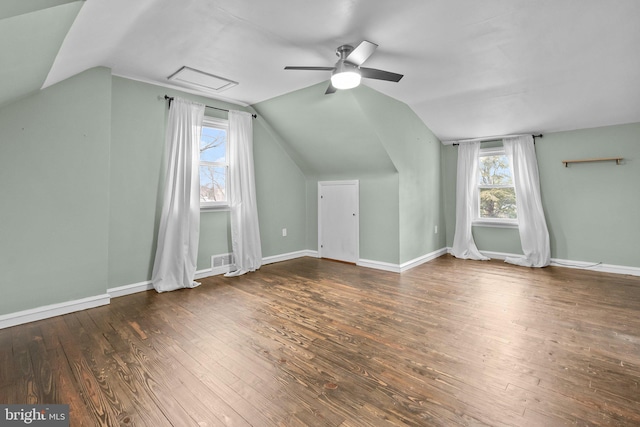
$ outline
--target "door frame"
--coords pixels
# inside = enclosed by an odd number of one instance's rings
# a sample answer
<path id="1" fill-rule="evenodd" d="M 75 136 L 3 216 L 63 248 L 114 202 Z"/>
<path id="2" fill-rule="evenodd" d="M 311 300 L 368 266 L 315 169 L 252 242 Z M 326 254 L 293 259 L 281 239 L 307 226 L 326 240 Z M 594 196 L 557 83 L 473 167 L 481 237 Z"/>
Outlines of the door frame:
<path id="1" fill-rule="evenodd" d="M 337 181 L 318 181 L 317 207 L 318 227 L 318 257 L 323 259 L 321 240 L 322 242 L 322 232 L 321 209 L 322 186 L 350 185 L 349 186 L 354 186 L 356 199 L 355 210 L 356 223 L 355 226 L 355 240 L 356 244 L 355 251 L 356 265 L 359 261 L 359 230 L 360 226 L 359 219 L 360 218 L 359 211 L 359 180 L 341 180 Z"/>

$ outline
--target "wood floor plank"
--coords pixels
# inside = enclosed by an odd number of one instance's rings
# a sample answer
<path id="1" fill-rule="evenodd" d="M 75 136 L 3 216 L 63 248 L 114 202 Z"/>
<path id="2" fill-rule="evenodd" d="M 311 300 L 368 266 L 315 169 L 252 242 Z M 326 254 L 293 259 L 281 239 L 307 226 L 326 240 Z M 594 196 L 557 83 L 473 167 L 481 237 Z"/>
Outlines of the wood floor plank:
<path id="1" fill-rule="evenodd" d="M 236 278 L 210 277 L 198 288 L 167 293 L 144 292 L 113 299 L 109 305 L 0 331 L 0 403 L 69 403 L 73 425 L 206 426 L 576 426 L 640 426 L 640 278 L 557 267 L 541 269 L 522 268 L 495 261 L 484 262 L 462 261 L 446 255 L 398 275 L 320 259 L 304 258 L 263 266 L 259 271 Z"/>

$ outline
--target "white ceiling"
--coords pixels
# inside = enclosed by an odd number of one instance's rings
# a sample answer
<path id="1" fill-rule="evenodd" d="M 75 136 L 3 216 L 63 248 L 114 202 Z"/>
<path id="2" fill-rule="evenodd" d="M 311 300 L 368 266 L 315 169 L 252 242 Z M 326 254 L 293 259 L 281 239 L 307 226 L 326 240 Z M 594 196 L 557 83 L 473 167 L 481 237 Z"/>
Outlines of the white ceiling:
<path id="1" fill-rule="evenodd" d="M 116 75 L 170 86 L 167 77 L 185 65 L 240 83 L 218 96 L 247 106 L 329 79 L 329 72 L 283 71 L 284 65 L 334 65 L 336 46 L 347 43 L 356 44 L 365 38 L 380 47 L 364 65 L 406 75 L 399 83 L 365 80 L 369 87 L 408 104 L 441 140 L 530 132 L 548 132 L 640 121 L 640 0 L 457 0 L 443 1 L 333 0 L 313 1 L 287 0 L 87 0 L 71 28 L 45 82 L 45 87 L 95 66 L 109 66 Z"/>

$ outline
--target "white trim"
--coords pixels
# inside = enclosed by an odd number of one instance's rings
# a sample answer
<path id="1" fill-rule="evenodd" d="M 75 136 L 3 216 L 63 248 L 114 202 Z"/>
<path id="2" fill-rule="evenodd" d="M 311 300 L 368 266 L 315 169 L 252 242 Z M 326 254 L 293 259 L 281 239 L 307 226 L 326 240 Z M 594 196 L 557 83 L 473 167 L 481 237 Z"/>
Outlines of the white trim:
<path id="1" fill-rule="evenodd" d="M 231 210 L 230 206 L 228 204 L 224 205 L 209 205 L 203 206 L 201 203 L 200 209 L 200 213 L 217 212 L 230 212 Z"/>
<path id="2" fill-rule="evenodd" d="M 303 251 L 307 254 L 303 255 L 306 256 L 316 258 L 320 258 L 319 252 L 316 250 L 307 250 Z"/>
<path id="3" fill-rule="evenodd" d="M 196 271 L 194 276 L 194 280 L 205 278 L 228 273 L 229 272 L 235 270 L 235 264 L 229 264 L 225 265 Z"/>
<path id="4" fill-rule="evenodd" d="M 517 220 L 502 220 L 480 219 L 476 219 L 472 220 L 472 227 L 484 227 L 501 228 L 505 228 L 518 229 L 519 227 Z"/>
<path id="5" fill-rule="evenodd" d="M 522 257 L 525 255 L 521 254 L 508 253 L 489 251 L 480 251 L 483 255 L 489 258 L 494 259 L 504 260 L 508 257 Z"/>
<path id="6" fill-rule="evenodd" d="M 450 140 L 440 141 L 444 145 L 449 145 L 465 143 L 479 141 L 481 142 L 486 141 L 498 141 L 507 138 L 511 138 L 523 136 L 532 135 L 532 133 L 528 133 L 526 134 L 516 134 L 496 136 L 488 136 L 476 138 L 463 139 L 455 140 Z"/>
<path id="7" fill-rule="evenodd" d="M 448 253 L 448 248 L 445 247 L 401 264 L 396 264 L 372 260 L 362 259 L 358 260 L 356 265 L 362 267 L 375 269 L 398 273 L 404 272 Z"/>
<path id="8" fill-rule="evenodd" d="M 300 250 L 302 251 L 297 251 L 278 255 L 266 257 L 262 259 L 262 264 L 264 265 L 279 262 L 304 257 L 311 257 L 318 258 L 319 256 L 318 251 L 306 250 Z"/>
<path id="9" fill-rule="evenodd" d="M 133 284 L 107 289 L 107 293 L 113 298 L 124 296 L 140 292 L 143 292 L 154 289 L 151 280 Z M 218 267 L 197 270 L 193 278 L 196 280 L 216 275 L 224 274 L 235 269 L 234 265 L 226 265 Z"/>
<path id="10" fill-rule="evenodd" d="M 110 304 L 110 294 L 103 294 L 94 296 L 35 308 L 7 314 L 0 316 L 0 329 L 2 329 L 18 325 L 45 319 L 74 312 Z"/>
<path id="11" fill-rule="evenodd" d="M 582 269 L 601 272 L 636 276 L 640 276 L 640 267 L 624 266 L 600 263 L 579 261 L 551 258 L 551 266 L 569 268 Z M 503 260 L 507 257 L 522 257 L 524 254 L 518 254 L 487 251 L 481 251 L 482 254 L 490 258 Z M 452 248 L 448 246 L 447 251 L 451 255 Z"/>
<path id="12" fill-rule="evenodd" d="M 551 261 L 551 265 L 561 267 L 583 269 L 593 271 L 627 275 L 640 276 L 640 268 L 638 267 L 624 266 L 600 263 L 567 260 L 552 258 Z"/>
<path id="13" fill-rule="evenodd" d="M 107 289 L 107 293 L 109 294 L 111 298 L 114 298 L 145 291 L 154 289 L 151 280 L 147 281 Z"/>
<path id="14" fill-rule="evenodd" d="M 359 180 L 340 180 L 338 181 L 318 181 L 317 192 L 317 204 L 318 208 L 317 212 L 318 224 L 318 253 L 320 258 L 322 258 L 322 203 L 323 194 L 322 193 L 322 188 L 328 186 L 337 186 L 342 185 L 355 187 L 355 211 L 354 215 L 356 219 L 355 230 L 355 254 L 354 254 L 356 265 L 359 259 L 360 239 L 359 229 L 360 227 L 360 214 L 359 209 L 360 203 Z M 342 260 L 349 262 L 352 260 Z"/>
<path id="15" fill-rule="evenodd" d="M 401 264 L 400 265 L 400 272 L 404 272 L 408 270 L 430 261 L 439 257 L 447 253 L 447 248 L 445 247 L 427 254 L 423 255 L 419 257 Z"/>
<path id="16" fill-rule="evenodd" d="M 154 289 L 150 280 L 137 283 L 107 289 L 107 293 L 81 299 L 34 308 L 4 315 L 0 315 L 0 329 L 14 326 L 109 304 L 109 299 Z M 399 265 L 385 262 L 361 259 L 355 265 L 397 273 L 403 272 L 441 256 L 446 253 L 451 254 L 452 247 L 446 247 L 414 259 Z M 601 272 L 636 276 L 640 276 L 640 268 L 636 267 L 567 260 L 552 258 L 551 265 L 560 267 L 584 269 Z M 320 258 L 317 250 L 302 250 L 294 252 L 263 258 L 263 265 L 304 257 Z M 233 264 L 196 271 L 196 279 L 223 274 L 232 270 Z M 491 258 L 503 260 L 507 257 L 514 256 L 523 256 L 519 254 L 488 251 L 481 251 L 481 253 Z"/>
<path id="17" fill-rule="evenodd" d="M 396 273 L 400 273 L 400 265 L 396 264 L 378 261 L 372 260 L 363 259 L 359 259 L 356 265 L 360 267 L 363 267 L 375 269 Z"/>

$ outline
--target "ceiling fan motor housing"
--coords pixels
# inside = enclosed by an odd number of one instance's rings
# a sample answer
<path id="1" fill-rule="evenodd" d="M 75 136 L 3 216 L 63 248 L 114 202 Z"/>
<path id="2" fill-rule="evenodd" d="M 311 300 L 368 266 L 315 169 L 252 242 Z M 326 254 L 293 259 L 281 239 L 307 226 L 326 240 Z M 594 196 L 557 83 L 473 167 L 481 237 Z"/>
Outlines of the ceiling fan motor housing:
<path id="1" fill-rule="evenodd" d="M 338 89 L 350 89 L 359 85 L 362 78 L 366 78 L 397 82 L 403 77 L 403 75 L 382 70 L 370 68 L 361 67 L 364 62 L 372 55 L 378 46 L 377 44 L 364 40 L 355 48 L 348 44 L 342 45 L 337 48 L 335 52 L 339 58 L 334 67 L 285 66 L 285 70 L 302 70 L 325 71 L 332 71 L 331 83 L 324 94 L 329 94 L 333 93 Z"/>
<path id="2" fill-rule="evenodd" d="M 341 45 L 343 46 L 339 46 L 336 50 L 336 56 L 338 56 L 341 60 L 345 60 L 347 57 L 354 49 L 351 45 Z"/>

